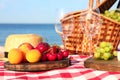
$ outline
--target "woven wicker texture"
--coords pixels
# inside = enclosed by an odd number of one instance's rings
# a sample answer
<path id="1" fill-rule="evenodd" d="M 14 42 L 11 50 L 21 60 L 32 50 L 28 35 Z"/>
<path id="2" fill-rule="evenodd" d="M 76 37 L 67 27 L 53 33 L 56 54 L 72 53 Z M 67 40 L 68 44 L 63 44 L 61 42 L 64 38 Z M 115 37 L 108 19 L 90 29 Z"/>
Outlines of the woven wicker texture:
<path id="1" fill-rule="evenodd" d="M 62 25 L 63 29 L 63 33 L 69 32 L 66 27 L 68 27 L 65 25 L 73 23 L 74 27 L 72 34 L 71 33 L 65 41 L 63 38 L 63 42 L 66 48 L 66 49 L 70 50 L 72 54 L 73 54 L 77 53 L 75 54 L 85 55 L 89 55 L 88 48 L 91 47 L 92 51 L 93 52 L 94 52 L 95 46 L 99 45 L 100 42 L 104 41 L 111 42 L 113 44 L 114 48 L 114 50 L 116 50 L 119 42 L 120 40 L 120 23 L 116 22 L 113 20 L 106 17 L 101 14 L 100 16 L 101 16 L 103 22 L 101 26 L 101 30 L 100 31 L 98 35 L 97 33 L 97 35 L 93 37 L 92 46 L 88 46 L 87 44 L 89 43 L 87 35 L 86 37 L 85 34 L 84 35 L 80 26 L 80 13 L 85 11 L 87 10 L 79 10 L 81 11 L 77 11 L 66 14 L 66 16 L 62 19 L 61 20 Z M 109 9 L 116 1 L 117 0 L 104 0 L 103 2 L 99 3 L 99 0 L 95 0 L 98 1 L 97 7 L 99 7 L 103 14 L 104 11 Z M 94 12 L 92 13 L 96 16 L 98 16 L 98 14 Z M 73 21 L 70 20 L 72 19 Z M 92 1 L 94 0 L 90 0 Z M 90 7 L 90 4 L 89 5 Z"/>

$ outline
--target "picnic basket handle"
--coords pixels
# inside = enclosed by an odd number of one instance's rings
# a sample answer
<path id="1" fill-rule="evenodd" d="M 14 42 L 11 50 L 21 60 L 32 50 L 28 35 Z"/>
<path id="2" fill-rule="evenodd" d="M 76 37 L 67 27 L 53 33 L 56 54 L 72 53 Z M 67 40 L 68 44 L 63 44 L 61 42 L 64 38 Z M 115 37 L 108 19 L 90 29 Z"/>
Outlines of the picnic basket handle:
<path id="1" fill-rule="evenodd" d="M 89 9 L 92 9 L 93 7 L 94 0 L 89 0 Z"/>
<path id="2" fill-rule="evenodd" d="M 89 0 L 89 9 L 92 9 L 94 4 L 94 0 Z M 100 3 L 100 0 L 96 0 L 96 8 L 99 4 L 100 6 L 101 1 Z M 105 1 L 107 0 L 103 0 Z"/>
<path id="3" fill-rule="evenodd" d="M 101 0 L 103 1 L 97 0 L 95 0 L 96 2 L 96 6 L 95 7 L 99 6 L 100 4 L 101 3 L 106 1 L 108 0 Z M 91 8 L 92 9 L 94 4 L 94 0 L 90 0 L 89 1 L 89 8 Z"/>
<path id="4" fill-rule="evenodd" d="M 100 0 L 96 0 L 96 8 L 99 4 L 100 6 Z"/>

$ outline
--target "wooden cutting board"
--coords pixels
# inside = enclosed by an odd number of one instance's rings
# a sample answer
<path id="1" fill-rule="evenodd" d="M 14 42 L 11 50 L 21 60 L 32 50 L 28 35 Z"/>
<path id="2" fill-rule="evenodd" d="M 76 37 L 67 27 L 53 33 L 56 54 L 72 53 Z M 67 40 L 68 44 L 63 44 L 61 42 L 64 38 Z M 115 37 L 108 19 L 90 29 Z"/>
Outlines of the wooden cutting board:
<path id="1" fill-rule="evenodd" d="M 15 65 L 14 64 L 10 64 L 9 61 L 5 62 L 4 64 L 4 68 L 8 70 L 19 71 L 38 71 L 49 70 L 54 69 L 67 67 L 71 65 L 71 62 L 69 58 L 67 58 L 62 60 L 56 61 L 48 61 L 36 63 L 23 63 Z"/>
<path id="2" fill-rule="evenodd" d="M 120 72 L 120 61 L 117 61 L 117 60 L 116 56 L 114 59 L 108 60 L 107 61 L 103 60 L 97 60 L 93 58 L 88 58 L 88 59 L 84 61 L 84 65 L 86 68 L 90 68 L 98 70 L 109 71 L 115 71 Z"/>

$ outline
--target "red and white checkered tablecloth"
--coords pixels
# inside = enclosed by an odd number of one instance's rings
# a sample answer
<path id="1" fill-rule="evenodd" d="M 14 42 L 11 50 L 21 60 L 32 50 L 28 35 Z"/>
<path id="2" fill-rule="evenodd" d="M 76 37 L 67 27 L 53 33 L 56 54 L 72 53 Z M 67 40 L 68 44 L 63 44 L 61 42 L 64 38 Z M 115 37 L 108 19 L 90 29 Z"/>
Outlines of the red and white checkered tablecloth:
<path id="1" fill-rule="evenodd" d="M 68 67 L 60 69 L 51 70 L 47 71 L 31 72 L 25 72 L 11 71 L 4 69 L 4 62 L 2 61 L 0 61 L 0 80 L 120 80 L 120 72 L 116 72 L 100 71 L 87 68 L 84 67 L 84 60 L 85 60 L 89 57 L 84 56 L 74 55 L 70 55 L 72 61 L 72 65 Z"/>

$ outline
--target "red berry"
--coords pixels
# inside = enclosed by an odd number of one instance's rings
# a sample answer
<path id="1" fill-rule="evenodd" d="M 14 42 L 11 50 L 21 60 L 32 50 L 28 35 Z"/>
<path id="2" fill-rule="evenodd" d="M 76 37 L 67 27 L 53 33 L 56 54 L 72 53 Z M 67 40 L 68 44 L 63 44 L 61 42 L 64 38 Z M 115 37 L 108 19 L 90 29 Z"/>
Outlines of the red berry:
<path id="1" fill-rule="evenodd" d="M 50 45 L 49 44 L 45 42 L 43 42 L 39 43 L 36 47 L 36 49 L 37 49 L 42 53 L 46 51 L 50 48 Z"/>
<path id="2" fill-rule="evenodd" d="M 61 52 L 60 51 L 57 55 L 57 60 L 62 60 L 63 58 L 63 56 Z"/>
<path id="3" fill-rule="evenodd" d="M 55 45 L 54 45 L 50 47 L 50 52 L 53 53 L 58 53 L 60 48 L 59 46 Z"/>
<path id="4" fill-rule="evenodd" d="M 57 54 L 49 53 L 47 53 L 47 59 L 50 61 L 55 61 L 57 57 Z"/>
<path id="5" fill-rule="evenodd" d="M 69 53 L 69 51 L 67 50 L 63 50 L 62 48 L 61 52 L 64 58 L 68 57 Z"/>
<path id="6" fill-rule="evenodd" d="M 41 61 L 47 61 L 47 57 L 46 54 L 42 54 Z"/>

